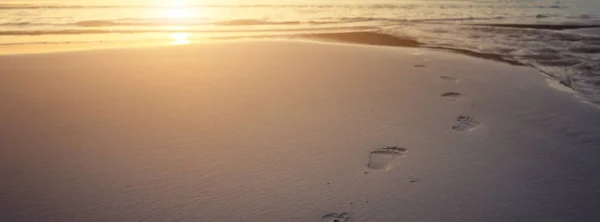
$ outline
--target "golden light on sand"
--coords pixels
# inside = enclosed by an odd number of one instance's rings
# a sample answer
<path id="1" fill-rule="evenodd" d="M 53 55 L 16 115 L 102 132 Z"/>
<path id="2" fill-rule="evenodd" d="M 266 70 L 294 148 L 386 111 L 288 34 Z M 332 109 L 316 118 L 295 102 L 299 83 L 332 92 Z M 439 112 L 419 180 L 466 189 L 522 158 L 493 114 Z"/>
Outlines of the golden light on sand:
<path id="1" fill-rule="evenodd" d="M 181 45 L 190 44 L 191 42 L 189 39 L 190 35 L 189 33 L 181 32 L 174 32 L 176 33 L 172 33 L 171 36 L 172 40 L 173 40 L 171 44 L 176 45 Z"/>

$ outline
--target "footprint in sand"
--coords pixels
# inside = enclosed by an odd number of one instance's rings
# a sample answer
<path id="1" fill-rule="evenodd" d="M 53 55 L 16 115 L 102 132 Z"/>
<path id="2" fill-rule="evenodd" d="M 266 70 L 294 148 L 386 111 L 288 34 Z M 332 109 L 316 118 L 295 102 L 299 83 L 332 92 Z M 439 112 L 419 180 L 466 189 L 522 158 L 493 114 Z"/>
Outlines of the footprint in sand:
<path id="1" fill-rule="evenodd" d="M 469 131 L 479 126 L 481 124 L 472 118 L 468 116 L 462 116 L 462 115 L 457 118 L 457 122 L 452 128 L 453 130 L 460 131 Z"/>
<path id="2" fill-rule="evenodd" d="M 368 169 L 385 171 L 391 167 L 394 160 L 398 157 L 404 156 L 407 148 L 391 147 L 386 148 L 382 148 L 371 152 L 369 158 Z"/>
<path id="3" fill-rule="evenodd" d="M 458 101 L 462 96 L 462 94 L 455 92 L 447 92 L 440 95 L 445 99 L 449 101 Z"/>
<path id="4" fill-rule="evenodd" d="M 345 213 L 331 213 L 326 215 L 322 217 L 321 222 L 341 222 L 350 221 L 350 214 L 347 212 L 343 212 Z"/>
<path id="5" fill-rule="evenodd" d="M 440 76 L 440 77 L 442 80 L 451 81 L 455 83 L 458 83 L 459 81 L 459 79 L 451 76 Z"/>
<path id="6" fill-rule="evenodd" d="M 420 64 L 416 65 L 413 66 L 416 68 L 422 68 L 426 67 L 426 65 Z"/>

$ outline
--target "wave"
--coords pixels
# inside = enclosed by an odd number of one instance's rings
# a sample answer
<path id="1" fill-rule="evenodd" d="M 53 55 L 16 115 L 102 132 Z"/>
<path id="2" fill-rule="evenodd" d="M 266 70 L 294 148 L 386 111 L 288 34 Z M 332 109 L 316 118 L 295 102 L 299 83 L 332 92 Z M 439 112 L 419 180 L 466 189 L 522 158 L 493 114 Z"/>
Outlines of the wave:
<path id="1" fill-rule="evenodd" d="M 0 26 L 19 26 L 32 25 L 35 23 L 27 22 L 8 22 L 6 23 L 1 23 Z M 40 25 L 42 24 L 41 22 Z"/>
<path id="2" fill-rule="evenodd" d="M 174 6 L 164 5 L 39 5 L 17 4 L 0 4 L 0 10 L 25 9 L 99 9 L 122 8 L 168 8 Z M 187 5 L 186 8 L 212 7 L 234 7 L 234 5 Z M 237 7 L 260 7 L 260 5 L 237 5 Z"/>
<path id="3" fill-rule="evenodd" d="M 403 37 L 376 32 L 360 31 L 362 32 L 350 32 L 328 33 L 300 34 L 289 36 L 292 37 L 322 40 L 330 41 L 351 43 L 371 45 L 390 46 L 417 47 L 421 45 L 418 41 L 412 38 L 407 37 Z"/>
<path id="4" fill-rule="evenodd" d="M 495 17 L 469 17 L 449 18 L 439 18 L 419 19 L 411 20 L 409 21 L 416 22 L 436 22 L 455 21 L 467 21 L 486 20 L 502 20 L 507 18 L 503 16 L 497 16 Z"/>
<path id="5" fill-rule="evenodd" d="M 100 43 L 107 43 L 111 42 L 115 43 L 119 43 L 128 42 L 126 41 L 34 41 L 30 42 L 20 42 L 4 43 L 0 43 L 0 46 L 8 46 L 29 45 L 58 45 L 77 44 Z"/>
<path id="6" fill-rule="evenodd" d="M 136 26 L 140 27 L 149 26 L 147 27 L 166 26 L 200 26 L 207 25 L 230 26 L 245 26 L 268 25 L 300 25 L 304 24 L 309 25 L 319 25 L 332 24 L 351 23 L 369 21 L 387 21 L 402 22 L 408 20 L 378 18 L 355 17 L 351 18 L 341 18 L 333 21 L 332 18 L 323 18 L 306 21 L 286 21 L 251 19 L 239 19 L 215 21 L 207 18 L 195 18 L 191 20 L 175 20 L 171 18 L 162 18 L 142 19 L 128 18 L 112 20 L 87 20 L 69 23 L 50 23 L 28 22 L 12 22 L 0 23 L 0 26 L 53 26 L 96 27 Z"/>
<path id="7" fill-rule="evenodd" d="M 566 86 L 580 93 L 582 97 L 596 104 L 600 104 L 600 40 L 600 36 L 595 36 L 586 32 L 590 30 L 600 30 L 600 24 L 458 24 L 453 26 L 446 24 L 436 24 L 435 28 L 444 31 L 444 38 L 440 38 L 432 29 L 419 32 L 415 35 L 419 37 L 422 47 L 443 49 L 487 59 L 505 62 L 510 64 L 530 66 L 551 77 Z M 582 33 L 581 29 L 587 31 Z M 566 31 L 570 29 L 575 31 Z"/>
<path id="8" fill-rule="evenodd" d="M 345 31 L 343 32 L 334 32 L 304 33 L 292 33 L 286 32 L 278 34 L 262 35 L 245 35 L 231 36 L 209 37 L 205 37 L 208 39 L 238 39 L 251 38 L 255 39 L 268 38 L 275 38 L 302 39 L 350 43 L 359 44 L 385 46 L 410 47 L 418 47 L 423 45 L 412 38 L 404 36 L 405 37 L 382 33 L 374 31 Z M 0 43 L 0 45 L 19 45 L 42 44 L 66 44 L 89 43 L 124 42 L 128 40 L 121 40 L 119 41 L 52 41 L 5 43 Z"/>
<path id="9" fill-rule="evenodd" d="M 209 21 L 205 19 L 197 19 L 193 21 L 173 21 L 167 18 L 163 19 L 158 19 L 132 20 L 123 21 L 107 20 L 95 20 L 83 21 L 67 24 L 64 25 L 71 25 L 83 27 L 99 27 L 122 26 L 161 26 L 184 25 L 192 26 L 205 25 L 235 26 L 267 25 L 290 25 L 309 24 L 313 25 L 320 24 L 334 24 L 340 22 L 332 21 L 274 21 L 251 19 L 242 19 L 218 21 Z"/>
<path id="10" fill-rule="evenodd" d="M 438 49 L 445 50 L 470 56 L 501 62 L 516 66 L 524 66 L 526 65 L 522 63 L 513 59 L 507 57 L 501 54 L 493 53 L 487 53 L 470 50 L 458 48 L 450 47 L 434 46 L 430 46 L 424 45 L 425 48 Z"/>
<path id="11" fill-rule="evenodd" d="M 487 53 L 451 47 L 433 46 L 422 43 L 411 37 L 407 36 L 401 36 L 374 31 L 370 32 L 366 31 L 361 31 L 359 32 L 349 32 L 327 33 L 299 34 L 287 35 L 287 37 L 309 39 L 329 41 L 360 44 L 384 46 L 405 47 L 419 47 L 445 50 L 466 55 L 505 63 L 516 66 L 526 66 L 523 63 L 496 53 Z"/>
<path id="12" fill-rule="evenodd" d="M 352 27 L 333 27 L 307 28 L 269 29 L 244 29 L 226 30 L 212 29 L 200 30 L 196 29 L 182 30 L 177 30 L 177 31 L 165 29 L 139 29 L 135 30 L 129 29 L 74 29 L 52 30 L 22 30 L 0 31 L 0 36 L 24 36 L 31 35 L 29 36 L 42 35 L 70 35 L 93 34 L 133 34 L 156 33 L 171 33 L 175 32 L 196 33 L 246 33 L 269 32 L 320 32 L 333 31 L 356 30 L 374 30 L 378 28 L 370 26 L 354 26 Z"/>
<path id="13" fill-rule="evenodd" d="M 196 19 L 196 21 L 178 21 L 173 21 L 167 18 L 163 19 L 149 19 L 127 20 L 120 20 L 122 21 L 114 20 L 89 20 L 72 23 L 62 24 L 67 25 L 83 27 L 101 27 L 122 26 L 158 26 L 181 25 L 203 25 L 210 24 L 207 22 L 197 22 L 202 19 Z"/>
<path id="14" fill-rule="evenodd" d="M 579 29 L 584 28 L 599 28 L 600 24 L 469 24 L 472 26 L 487 26 L 494 27 L 515 28 L 540 29 L 557 30 Z"/>
<path id="15" fill-rule="evenodd" d="M 420 7 L 428 7 L 419 4 L 409 3 L 396 3 L 392 4 L 372 3 L 365 3 L 343 4 L 336 4 L 192 4 L 184 6 L 187 8 L 296 8 L 300 9 L 305 8 L 319 8 L 323 9 L 328 8 L 350 8 L 373 9 L 414 9 Z M 152 5 L 148 4 L 130 5 L 125 4 L 115 5 L 78 5 L 56 4 L 0 4 L 0 10 L 27 9 L 99 9 L 122 8 L 172 8 L 172 5 Z M 561 9 L 567 7 L 564 5 L 539 5 L 535 4 L 533 5 L 503 5 L 502 9 L 510 8 L 533 9 Z M 491 5 L 472 5 L 448 4 L 446 5 L 439 5 L 440 9 L 451 8 L 456 8 L 475 9 L 479 8 L 486 9 L 495 8 Z"/>
<path id="16" fill-rule="evenodd" d="M 152 32 L 171 32 L 167 30 L 14 30 L 12 31 L 0 31 L 0 36 L 12 36 L 35 35 L 64 35 L 87 34 L 109 34 L 111 33 L 120 34 L 147 33 Z"/>
<path id="17" fill-rule="evenodd" d="M 185 8 L 301 8 L 341 8 L 356 7 L 376 9 L 387 8 L 402 8 L 413 7 L 415 6 L 392 4 L 194 4 L 190 5 L 186 5 Z M 171 8 L 177 6 L 165 5 L 45 5 L 23 4 L 0 4 L 0 10 L 23 9 L 95 9 L 118 8 Z"/>
<path id="18" fill-rule="evenodd" d="M 375 17 L 349 17 L 333 19 L 328 16 L 323 18 L 317 18 L 307 21 L 280 21 L 253 19 L 241 19 L 214 21 L 207 18 L 195 18 L 192 20 L 175 20 L 171 18 L 157 18 L 147 19 L 127 18 L 112 20 L 87 20 L 69 23 L 48 23 L 26 22 L 14 22 L 0 23 L 0 26 L 65 26 L 88 27 L 104 27 L 127 26 L 140 26 L 138 27 L 148 26 L 152 27 L 159 26 L 197 26 L 208 25 L 231 26 L 275 25 L 300 25 L 304 24 L 311 25 L 337 24 L 346 23 L 371 22 L 394 22 L 398 23 L 411 22 L 432 22 L 478 20 L 500 20 L 506 17 L 475 17 L 451 18 L 413 19 L 415 20 Z"/>
<path id="19" fill-rule="evenodd" d="M 306 22 L 296 21 L 270 21 L 251 19 L 237 19 L 239 20 L 234 20 L 222 21 L 211 23 L 216 25 L 231 26 L 238 26 L 259 25 L 289 25 L 308 24 L 328 24 L 337 23 L 335 22 L 318 22 L 310 21 Z"/>

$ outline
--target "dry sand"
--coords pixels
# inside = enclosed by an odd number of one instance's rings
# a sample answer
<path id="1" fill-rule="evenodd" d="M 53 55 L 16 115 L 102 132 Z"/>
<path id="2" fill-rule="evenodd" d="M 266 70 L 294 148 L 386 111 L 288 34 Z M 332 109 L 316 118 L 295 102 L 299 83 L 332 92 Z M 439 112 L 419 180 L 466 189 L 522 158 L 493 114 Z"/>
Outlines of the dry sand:
<path id="1" fill-rule="evenodd" d="M 600 201 L 600 110 L 575 98 L 574 94 L 554 89 L 533 69 L 431 50 L 286 41 L 247 41 L 173 47 L 108 50 L 0 57 L 0 220 L 5 221 L 430 221 L 598 221 Z"/>

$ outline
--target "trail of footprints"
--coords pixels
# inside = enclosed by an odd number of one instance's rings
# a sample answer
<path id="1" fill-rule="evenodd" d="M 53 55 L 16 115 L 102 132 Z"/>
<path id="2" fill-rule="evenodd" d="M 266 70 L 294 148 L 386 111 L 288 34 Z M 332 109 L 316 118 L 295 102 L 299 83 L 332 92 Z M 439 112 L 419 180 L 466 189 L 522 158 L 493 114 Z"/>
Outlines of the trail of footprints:
<path id="1" fill-rule="evenodd" d="M 397 158 L 402 157 L 407 153 L 407 149 L 402 147 L 387 147 L 374 150 L 369 154 L 369 160 L 367 166 L 367 171 L 364 172 L 365 175 L 372 171 L 385 171 L 391 168 L 394 162 Z M 460 115 L 456 119 L 456 123 L 451 127 L 453 130 L 463 132 L 473 130 L 481 124 L 470 116 Z M 347 211 L 342 213 L 330 213 L 323 216 L 321 222 L 343 222 L 351 220 L 351 215 Z M 440 95 L 443 99 L 450 101 L 457 101 L 463 98 L 463 94 L 456 92 L 447 92 Z M 460 79 L 450 76 L 439 76 L 443 80 L 458 83 Z M 415 65 L 414 68 L 422 68 L 427 67 L 424 65 Z M 417 179 L 411 179 L 410 184 L 419 181 Z"/>
<path id="2" fill-rule="evenodd" d="M 468 116 L 461 115 L 456 118 L 456 122 L 452 127 L 453 130 L 458 131 L 469 131 L 474 129 L 480 125 L 480 123 L 469 116 Z M 449 101 L 456 101 L 460 100 L 463 96 L 461 93 L 455 92 L 447 92 L 442 94 L 441 93 L 441 97 Z M 449 76 L 440 76 L 441 79 L 449 81 L 456 83 L 460 80 L 456 78 Z M 471 108 L 475 108 L 474 104 Z"/>

